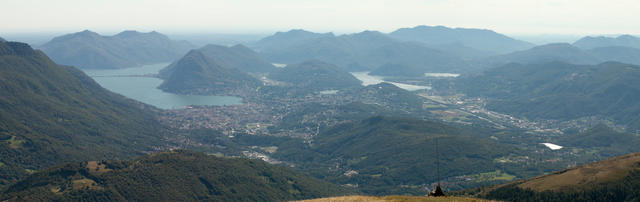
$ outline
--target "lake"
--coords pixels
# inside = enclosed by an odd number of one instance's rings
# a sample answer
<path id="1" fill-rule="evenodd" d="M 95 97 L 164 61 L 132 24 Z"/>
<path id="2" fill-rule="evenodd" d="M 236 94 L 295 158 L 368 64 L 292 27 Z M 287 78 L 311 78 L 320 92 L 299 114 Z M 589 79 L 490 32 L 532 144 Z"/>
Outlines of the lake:
<path id="1" fill-rule="evenodd" d="M 350 72 L 353 76 L 360 80 L 364 86 L 373 85 L 378 84 L 384 82 L 392 84 L 398 87 L 406 90 L 411 91 L 426 89 L 430 90 L 432 88 L 429 86 L 423 86 L 407 84 L 386 81 L 385 82 L 384 77 L 378 76 L 369 75 L 369 72 Z"/>
<path id="2" fill-rule="evenodd" d="M 425 76 L 428 77 L 438 77 L 451 78 L 455 78 L 460 76 L 460 74 L 448 73 L 425 73 Z"/>
<path id="3" fill-rule="evenodd" d="M 183 108 L 190 105 L 210 105 L 217 106 L 242 104 L 242 99 L 238 97 L 228 96 L 208 96 L 182 95 L 164 92 L 156 88 L 164 81 L 160 79 L 143 75 L 157 74 L 163 68 L 170 64 L 168 63 L 156 64 L 130 68 L 109 70 L 95 70 L 87 69 L 83 71 L 103 87 L 111 91 L 141 102 L 163 109 L 170 109 Z"/>

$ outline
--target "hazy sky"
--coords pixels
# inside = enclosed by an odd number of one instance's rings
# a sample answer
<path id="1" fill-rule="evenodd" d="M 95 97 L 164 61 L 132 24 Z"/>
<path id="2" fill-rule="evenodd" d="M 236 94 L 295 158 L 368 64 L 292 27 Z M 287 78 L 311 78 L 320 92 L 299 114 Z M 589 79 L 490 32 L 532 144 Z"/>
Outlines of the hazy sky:
<path id="1" fill-rule="evenodd" d="M 613 34 L 626 33 L 636 35 L 640 33 L 640 0 L 232 0 L 182 0 L 178 1 L 160 0 L 0 0 L 0 33 L 8 33 L 42 31 L 77 31 L 88 29 L 104 33 L 115 32 L 127 29 L 146 31 L 156 30 L 162 32 L 188 32 L 199 31 L 229 33 L 236 33 L 285 31 L 296 27 L 318 32 L 335 32 L 340 33 L 373 30 L 389 32 L 402 27 L 412 27 L 418 25 L 442 25 L 454 27 L 485 28 L 508 34 Z"/>

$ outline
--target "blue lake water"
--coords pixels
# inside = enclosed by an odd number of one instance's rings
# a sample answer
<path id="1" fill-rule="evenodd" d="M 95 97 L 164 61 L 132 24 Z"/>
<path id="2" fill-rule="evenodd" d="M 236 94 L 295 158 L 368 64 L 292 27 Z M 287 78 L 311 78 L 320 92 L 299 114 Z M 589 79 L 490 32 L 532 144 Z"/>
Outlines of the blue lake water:
<path id="1" fill-rule="evenodd" d="M 161 91 L 157 88 L 162 82 L 162 80 L 154 77 L 143 77 L 142 75 L 156 74 L 160 70 L 168 65 L 168 63 L 156 64 L 130 68 L 110 70 L 93 70 L 89 69 L 83 71 L 103 87 L 111 91 L 141 102 L 152 105 L 159 108 L 166 109 L 170 109 L 183 108 L 190 105 L 212 105 L 216 106 L 242 104 L 242 99 L 238 97 L 228 96 L 206 96 L 184 95 L 174 94 Z"/>

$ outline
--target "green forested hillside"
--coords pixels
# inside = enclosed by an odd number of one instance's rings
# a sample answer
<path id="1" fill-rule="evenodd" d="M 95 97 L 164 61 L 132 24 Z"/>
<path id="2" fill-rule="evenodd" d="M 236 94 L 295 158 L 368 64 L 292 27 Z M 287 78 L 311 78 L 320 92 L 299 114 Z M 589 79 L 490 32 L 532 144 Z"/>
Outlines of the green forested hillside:
<path id="1" fill-rule="evenodd" d="M 49 59 L 44 53 L 34 50 L 26 44 L 13 42 L 0 42 L 0 187 L 27 175 L 36 170 L 49 167 L 64 162 L 94 159 L 115 159 L 132 157 L 151 150 L 153 145 L 160 145 L 163 127 L 156 121 L 154 109 L 105 90 L 82 72 L 72 67 L 59 66 Z"/>
<path id="2" fill-rule="evenodd" d="M 124 161 L 94 161 L 79 163 L 72 163 L 59 166 L 36 173 L 11 186 L 0 196 L 0 200 L 18 201 L 32 200 L 91 201 L 279 201 L 315 198 L 345 194 L 346 189 L 296 172 L 288 168 L 269 165 L 261 161 L 238 158 L 221 158 L 199 153 L 184 151 L 174 151 L 165 153 L 158 153 L 136 159 Z"/>
<path id="3" fill-rule="evenodd" d="M 125 31 L 113 36 L 102 36 L 94 32 L 86 30 L 84 31 L 60 36 L 53 39 L 40 47 L 43 51 L 57 63 L 65 65 L 71 65 L 79 68 L 102 69 L 110 69 L 123 68 L 171 61 L 184 55 L 193 45 L 185 41 L 175 41 L 157 32 L 142 33 L 135 31 Z"/>
<path id="4" fill-rule="evenodd" d="M 528 65 L 512 64 L 492 69 L 478 75 L 459 79 L 458 88 L 470 96 L 478 96 L 488 98 L 487 108 L 500 112 L 522 116 L 532 119 L 542 118 L 549 119 L 569 120 L 582 117 L 595 116 L 614 120 L 618 124 L 634 127 L 640 126 L 640 104 L 636 101 L 640 100 L 640 66 L 611 62 L 593 66 L 582 66 L 556 62 L 550 63 Z"/>
<path id="5" fill-rule="evenodd" d="M 287 65 L 286 67 L 269 75 L 270 78 L 280 81 L 291 83 L 297 88 L 301 88 L 318 91 L 323 90 L 337 90 L 352 87 L 359 87 L 361 83 L 359 80 L 349 73 L 340 69 L 335 65 L 315 60 L 311 60 L 296 64 Z"/>
<path id="6" fill-rule="evenodd" d="M 411 92 L 389 83 L 384 82 L 378 84 L 366 86 L 365 87 L 349 89 L 337 93 L 347 95 L 355 101 L 364 102 L 362 103 L 376 105 L 390 111 L 401 111 L 406 113 L 413 112 L 422 112 L 425 99 Z"/>
<path id="7" fill-rule="evenodd" d="M 459 128 L 436 122 L 407 118 L 394 118 L 377 116 L 356 122 L 340 125 L 324 131 L 314 137 L 308 145 L 281 145 L 274 157 L 294 163 L 299 168 L 320 177 L 336 183 L 357 185 L 360 190 L 366 193 L 379 195 L 384 194 L 412 193 L 416 194 L 425 192 L 423 188 L 436 181 L 436 167 L 435 140 L 438 138 L 441 156 L 441 174 L 443 178 L 487 172 L 492 172 L 499 168 L 494 164 L 494 159 L 511 154 L 516 154 L 520 151 L 512 146 L 499 144 L 489 138 L 490 133 L 481 129 L 469 129 Z M 490 179 L 483 183 L 491 183 Z"/>

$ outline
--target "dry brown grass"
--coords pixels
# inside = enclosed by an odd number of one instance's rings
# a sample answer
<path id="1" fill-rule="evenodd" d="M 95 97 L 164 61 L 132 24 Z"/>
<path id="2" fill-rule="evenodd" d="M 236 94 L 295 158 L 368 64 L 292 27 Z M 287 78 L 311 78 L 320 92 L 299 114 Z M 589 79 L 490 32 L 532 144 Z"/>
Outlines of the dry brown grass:
<path id="1" fill-rule="evenodd" d="M 486 202 L 490 200 L 472 198 L 458 197 L 438 197 L 416 196 L 384 196 L 380 197 L 368 196 L 343 196 L 341 197 L 336 197 L 324 198 L 307 200 L 303 200 L 300 202 Z"/>
<path id="2" fill-rule="evenodd" d="M 102 187 L 101 187 L 94 181 L 93 180 L 84 178 L 85 179 L 73 180 L 72 183 L 73 184 L 72 186 L 73 190 L 84 190 L 82 189 L 97 190 L 102 189 Z"/>
<path id="3" fill-rule="evenodd" d="M 89 173 L 96 175 L 99 175 L 108 172 L 112 171 L 112 169 L 107 169 L 105 164 L 102 164 L 96 161 L 88 161 L 86 167 L 89 171 Z"/>
<path id="4" fill-rule="evenodd" d="M 635 153 L 589 164 L 541 176 L 521 182 L 518 186 L 522 188 L 528 188 L 536 191 L 555 190 L 577 189 L 598 184 L 617 181 L 621 180 L 628 175 L 629 171 L 640 169 L 637 164 L 640 162 L 640 153 Z"/>

